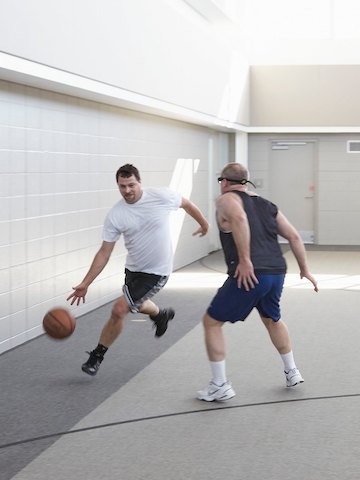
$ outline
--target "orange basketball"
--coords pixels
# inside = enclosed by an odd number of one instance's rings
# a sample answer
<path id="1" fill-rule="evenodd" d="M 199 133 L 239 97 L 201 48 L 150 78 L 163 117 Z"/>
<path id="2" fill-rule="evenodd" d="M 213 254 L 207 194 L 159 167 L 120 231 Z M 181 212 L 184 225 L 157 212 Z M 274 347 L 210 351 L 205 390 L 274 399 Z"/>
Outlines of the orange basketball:
<path id="1" fill-rule="evenodd" d="M 72 315 L 69 310 L 61 307 L 57 307 L 48 311 L 45 315 L 43 319 L 43 327 L 46 333 L 51 337 L 55 339 L 63 339 L 70 336 L 74 332 L 76 325 L 76 320 Z"/>

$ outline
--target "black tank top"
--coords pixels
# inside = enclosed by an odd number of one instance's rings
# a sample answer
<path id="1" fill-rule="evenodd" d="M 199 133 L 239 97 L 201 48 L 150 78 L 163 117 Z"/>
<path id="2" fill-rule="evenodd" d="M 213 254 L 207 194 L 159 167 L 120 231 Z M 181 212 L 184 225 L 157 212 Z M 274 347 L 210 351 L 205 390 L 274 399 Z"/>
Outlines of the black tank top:
<path id="1" fill-rule="evenodd" d="M 241 197 L 248 220 L 250 228 L 250 254 L 255 273 L 262 274 L 281 274 L 286 273 L 286 262 L 282 254 L 277 235 L 277 225 L 276 218 L 278 211 L 277 206 L 271 202 L 259 196 L 250 196 L 246 192 L 236 191 L 230 191 L 237 194 Z M 238 263 L 238 258 L 236 246 L 232 234 L 220 231 L 220 239 L 228 269 L 228 275 L 233 275 Z"/>

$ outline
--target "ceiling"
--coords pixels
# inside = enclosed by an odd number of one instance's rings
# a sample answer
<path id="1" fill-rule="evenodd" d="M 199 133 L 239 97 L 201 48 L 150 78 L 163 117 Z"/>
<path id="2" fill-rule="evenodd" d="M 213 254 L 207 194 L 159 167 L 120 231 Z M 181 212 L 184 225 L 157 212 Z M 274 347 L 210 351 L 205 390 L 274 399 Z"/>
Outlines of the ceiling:
<path id="1" fill-rule="evenodd" d="M 284 65 L 306 65 L 311 64 L 322 65 L 360 64 L 360 0 L 303 0 L 299 2 L 292 0 L 183 0 L 186 5 L 191 8 L 194 15 L 200 16 L 204 19 L 219 33 L 228 39 L 235 48 L 243 52 L 251 65 L 261 64 Z"/>

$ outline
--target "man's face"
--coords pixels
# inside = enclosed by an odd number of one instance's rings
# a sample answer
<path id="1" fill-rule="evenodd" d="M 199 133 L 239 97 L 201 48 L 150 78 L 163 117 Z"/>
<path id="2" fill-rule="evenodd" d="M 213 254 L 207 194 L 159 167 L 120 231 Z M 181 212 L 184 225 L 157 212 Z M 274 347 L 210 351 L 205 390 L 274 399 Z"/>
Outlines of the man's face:
<path id="1" fill-rule="evenodd" d="M 130 204 L 137 202 L 141 197 L 142 195 L 141 182 L 138 181 L 134 175 L 130 175 L 132 176 L 126 178 L 119 176 L 118 180 L 118 184 L 120 192 L 126 202 Z"/>

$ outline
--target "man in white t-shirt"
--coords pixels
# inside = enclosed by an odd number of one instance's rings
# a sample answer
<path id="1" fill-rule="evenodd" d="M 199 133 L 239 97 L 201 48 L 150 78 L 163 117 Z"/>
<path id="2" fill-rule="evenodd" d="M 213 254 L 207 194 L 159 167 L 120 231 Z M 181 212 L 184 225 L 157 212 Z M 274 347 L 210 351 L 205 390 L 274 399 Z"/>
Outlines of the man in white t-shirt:
<path id="1" fill-rule="evenodd" d="M 172 211 L 182 208 L 201 225 L 193 234 L 203 236 L 208 232 L 209 224 L 197 206 L 189 200 L 169 188 L 142 188 L 140 174 L 135 166 L 127 164 L 119 168 L 116 174 L 116 179 L 122 198 L 107 214 L 103 229 L 103 242 L 95 256 L 88 272 L 80 284 L 73 288 L 73 292 L 66 300 L 71 300 L 71 304 L 84 302 L 88 287 L 106 266 L 117 240 L 123 235 L 127 254 L 125 266 L 125 279 L 122 296 L 114 303 L 110 318 L 102 329 L 98 345 L 90 354 L 89 359 L 82 366 L 82 370 L 89 375 L 96 375 L 105 353 L 122 331 L 126 314 L 138 312 L 149 315 L 156 328 L 155 336 L 160 337 L 167 331 L 168 322 L 176 315 L 172 308 L 161 309 L 150 299 L 166 284 L 173 267 L 173 257 L 169 217 Z"/>

